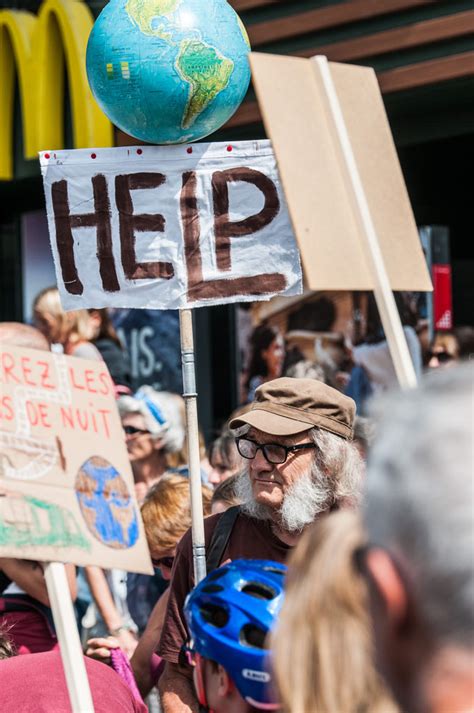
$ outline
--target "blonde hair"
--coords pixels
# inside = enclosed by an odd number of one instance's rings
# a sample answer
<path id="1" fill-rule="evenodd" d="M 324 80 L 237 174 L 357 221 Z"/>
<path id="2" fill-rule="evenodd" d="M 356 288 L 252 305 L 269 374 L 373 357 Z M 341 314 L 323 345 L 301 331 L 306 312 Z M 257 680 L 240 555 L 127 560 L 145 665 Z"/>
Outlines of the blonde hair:
<path id="1" fill-rule="evenodd" d="M 367 589 L 362 577 L 356 572 L 353 563 L 353 553 L 366 542 L 359 519 L 355 512 L 341 511 L 327 516 L 316 523 L 301 539 L 290 560 L 286 595 L 279 623 L 273 637 L 274 663 L 283 709 L 287 713 L 394 713 L 398 710 L 391 700 L 375 670 L 372 660 L 372 643 L 367 606 Z"/>
<path id="2" fill-rule="evenodd" d="M 58 342 L 64 345 L 73 344 L 85 341 L 90 341 L 95 337 L 94 328 L 89 313 L 87 309 L 65 312 L 62 308 L 59 295 L 59 290 L 55 287 L 49 287 L 40 292 L 35 299 L 33 305 L 33 310 L 41 314 L 49 314 L 55 319 L 58 327 Z"/>
<path id="3" fill-rule="evenodd" d="M 141 510 L 146 536 L 150 550 L 168 551 L 175 548 L 180 539 L 191 526 L 191 512 L 189 479 L 179 475 L 169 474 L 162 477 L 148 492 Z M 205 517 L 210 514 L 212 492 L 209 488 L 202 486 L 203 509 Z"/>

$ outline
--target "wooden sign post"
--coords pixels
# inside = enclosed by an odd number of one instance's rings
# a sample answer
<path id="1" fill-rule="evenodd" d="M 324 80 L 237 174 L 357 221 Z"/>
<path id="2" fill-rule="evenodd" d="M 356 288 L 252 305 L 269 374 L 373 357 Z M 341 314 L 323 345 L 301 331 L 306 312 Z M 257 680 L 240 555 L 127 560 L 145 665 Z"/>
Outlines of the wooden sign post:
<path id="1" fill-rule="evenodd" d="M 46 563 L 44 572 L 53 618 L 58 639 L 71 706 L 73 713 L 94 713 L 94 707 L 88 679 L 79 635 L 64 564 L 57 562 Z"/>
<path id="2" fill-rule="evenodd" d="M 193 321 L 191 309 L 181 309 L 180 314 L 180 328 L 183 378 L 183 396 L 185 400 L 190 485 L 192 524 L 193 560 L 195 584 L 199 583 L 206 575 L 206 559 L 200 463 L 199 432 L 197 406 L 197 393 L 196 389 Z"/>

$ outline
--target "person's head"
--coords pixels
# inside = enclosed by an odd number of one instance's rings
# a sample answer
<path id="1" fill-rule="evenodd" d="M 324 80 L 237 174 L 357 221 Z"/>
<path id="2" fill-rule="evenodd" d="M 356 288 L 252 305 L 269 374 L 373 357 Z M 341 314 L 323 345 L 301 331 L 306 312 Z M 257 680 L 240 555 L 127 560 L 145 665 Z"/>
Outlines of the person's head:
<path id="1" fill-rule="evenodd" d="M 289 355 L 284 367 L 285 375 L 297 378 L 313 378 L 342 390 L 340 382 L 347 379 L 353 364 L 351 345 L 346 336 L 340 332 L 318 332 L 305 330 L 287 331 L 285 338 Z M 300 360 L 297 359 L 298 351 L 301 355 Z M 296 354 L 292 356 L 291 351 L 296 350 Z"/>
<path id="2" fill-rule="evenodd" d="M 122 349 L 122 344 L 114 327 L 107 308 L 100 309 L 88 309 L 89 316 L 93 332 L 93 340 L 106 339 L 110 340 Z"/>
<path id="3" fill-rule="evenodd" d="M 311 711 L 325 713 L 353 713 L 360 710 L 369 713 L 394 713 L 395 709 L 388 697 L 374 666 L 366 584 L 353 565 L 354 552 L 366 542 L 358 516 L 353 512 L 345 510 L 322 518 L 303 535 L 289 561 L 285 600 L 278 623 L 272 637 L 272 649 L 274 653 L 274 668 L 284 713 L 307 713 Z"/>
<path id="4" fill-rule="evenodd" d="M 14 644 L 9 636 L 7 631 L 5 627 L 0 627 L 0 661 L 5 659 L 10 658 L 16 654 L 16 650 Z"/>
<path id="5" fill-rule="evenodd" d="M 459 346 L 459 358 L 462 360 L 474 358 L 474 326 L 463 325 L 455 328 L 454 332 Z"/>
<path id="6" fill-rule="evenodd" d="M 212 442 L 208 452 L 208 457 L 210 468 L 208 479 L 212 485 L 216 485 L 238 472 L 242 465 L 242 461 L 236 447 L 234 434 L 229 431 L 223 431 L 219 437 Z"/>
<path id="7" fill-rule="evenodd" d="M 150 553 L 154 567 L 161 570 L 162 576 L 166 579 L 170 579 L 173 562 L 178 542 L 191 526 L 190 484 L 188 478 L 168 473 L 149 489 L 141 508 L 141 512 Z M 209 515 L 212 491 L 202 485 L 202 492 L 204 515 Z"/>
<path id="8" fill-rule="evenodd" d="M 453 333 L 447 332 L 438 332 L 434 337 L 429 354 L 428 366 L 430 369 L 443 367 L 444 368 L 454 366 L 460 357 L 459 344 L 457 338 Z"/>
<path id="9" fill-rule="evenodd" d="M 33 305 L 33 320 L 35 325 L 44 335 L 50 344 L 57 343 L 64 345 L 91 340 L 94 336 L 94 330 L 88 310 L 80 310 L 65 312 L 61 305 L 58 288 L 50 287 L 40 292 L 35 299 Z"/>
<path id="10" fill-rule="evenodd" d="M 370 545 L 363 559 L 363 567 L 371 586 L 371 607 L 375 630 L 378 662 L 404 711 L 430 710 L 429 671 L 435 658 L 444 652 L 451 661 L 473 656 L 474 628 L 474 572 L 472 556 L 474 545 L 472 454 L 472 398 L 473 374 L 471 364 L 429 374 L 415 390 L 390 395 L 381 400 L 375 415 L 378 423 L 377 433 L 369 457 L 365 504 L 365 517 Z"/>
<path id="11" fill-rule="evenodd" d="M 316 362 L 302 358 L 290 365 L 285 372 L 285 376 L 293 378 L 311 378 L 325 383 L 325 375 L 323 367 Z"/>
<path id="12" fill-rule="evenodd" d="M 279 331 L 276 327 L 265 325 L 260 325 L 254 329 L 250 338 L 251 356 L 248 370 L 247 381 L 247 386 L 253 377 L 258 376 L 263 378 L 270 377 L 274 378 L 280 376 L 282 370 L 285 354 L 283 338 Z"/>
<path id="13" fill-rule="evenodd" d="M 121 396 L 117 402 L 125 434 L 128 453 L 131 463 L 142 462 L 153 457 L 156 452 L 170 453 L 181 450 L 184 440 L 184 424 L 181 417 L 181 412 L 178 398 L 173 394 L 166 392 L 159 392 L 149 386 L 141 386 L 133 396 Z"/>
<path id="14" fill-rule="evenodd" d="M 45 336 L 37 329 L 29 325 L 15 322 L 2 322 L 0 325 L 0 344 L 5 345 L 7 344 L 15 346 L 49 351 L 50 347 L 49 343 Z"/>
<path id="15" fill-rule="evenodd" d="M 275 697 L 267 647 L 268 635 L 275 623 L 283 601 L 283 584 L 286 571 L 285 565 L 271 561 L 255 560 L 236 560 L 213 571 L 188 595 L 184 610 L 191 638 L 189 649 L 190 658 L 194 666 L 194 683 L 200 704 L 215 713 L 244 713 L 255 710 L 278 710 L 280 706 Z"/>
<path id="16" fill-rule="evenodd" d="M 236 430 L 238 451 L 247 462 L 247 467 L 238 480 L 236 491 L 243 504 L 242 509 L 254 518 L 274 520 L 284 531 L 298 533 L 313 521 L 319 513 L 329 510 L 344 500 L 356 497 L 362 470 L 360 456 L 352 442 L 355 407 L 354 401 L 327 385 L 312 379 L 294 379 L 285 377 L 262 384 L 256 391 L 255 400 L 249 409 L 230 422 L 230 427 Z"/>
<path id="17" fill-rule="evenodd" d="M 211 503 L 211 513 L 216 514 L 221 513 L 233 506 L 240 505 L 241 502 L 236 493 L 236 486 L 238 478 L 238 474 L 234 474 L 219 483 L 213 492 Z"/>

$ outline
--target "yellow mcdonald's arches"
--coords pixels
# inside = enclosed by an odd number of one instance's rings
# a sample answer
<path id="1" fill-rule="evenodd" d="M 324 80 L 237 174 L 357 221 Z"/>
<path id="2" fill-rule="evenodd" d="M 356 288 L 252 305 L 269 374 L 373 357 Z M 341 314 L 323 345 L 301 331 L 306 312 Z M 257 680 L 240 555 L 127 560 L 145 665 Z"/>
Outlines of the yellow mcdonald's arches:
<path id="1" fill-rule="evenodd" d="M 13 175 L 13 136 L 15 73 L 15 66 L 17 71 L 22 112 L 24 149 L 25 157 L 34 157 L 36 149 L 36 140 L 34 98 L 34 85 L 30 73 L 30 61 L 32 40 L 36 19 L 31 13 L 19 11 L 0 11 L 0 179 L 11 179 Z"/>
<path id="2" fill-rule="evenodd" d="M 13 136 L 15 75 L 17 76 L 21 103 L 24 155 L 26 159 L 36 158 L 37 151 L 64 148 L 63 124 L 64 80 L 64 62 L 67 69 L 72 116 L 74 146 L 78 148 L 89 147 L 107 147 L 113 145 L 113 127 L 96 103 L 88 85 L 85 63 L 87 41 L 93 25 L 93 18 L 89 9 L 81 0 L 44 0 L 37 16 L 28 12 L 12 10 L 0 10 L 0 181 L 13 179 Z"/>

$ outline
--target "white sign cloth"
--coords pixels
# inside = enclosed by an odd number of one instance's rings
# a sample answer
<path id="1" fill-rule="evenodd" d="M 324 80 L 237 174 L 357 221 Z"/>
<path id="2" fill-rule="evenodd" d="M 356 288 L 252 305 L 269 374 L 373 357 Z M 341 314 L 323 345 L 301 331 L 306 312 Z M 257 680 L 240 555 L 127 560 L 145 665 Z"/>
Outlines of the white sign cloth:
<path id="1" fill-rule="evenodd" d="M 270 141 L 252 141 L 168 146 L 121 147 L 110 149 L 84 149 L 41 152 L 40 159 L 44 183 L 50 238 L 63 309 L 114 307 L 170 309 L 268 299 L 275 295 L 294 295 L 302 292 L 302 277 L 299 253 L 292 229 Z"/>

